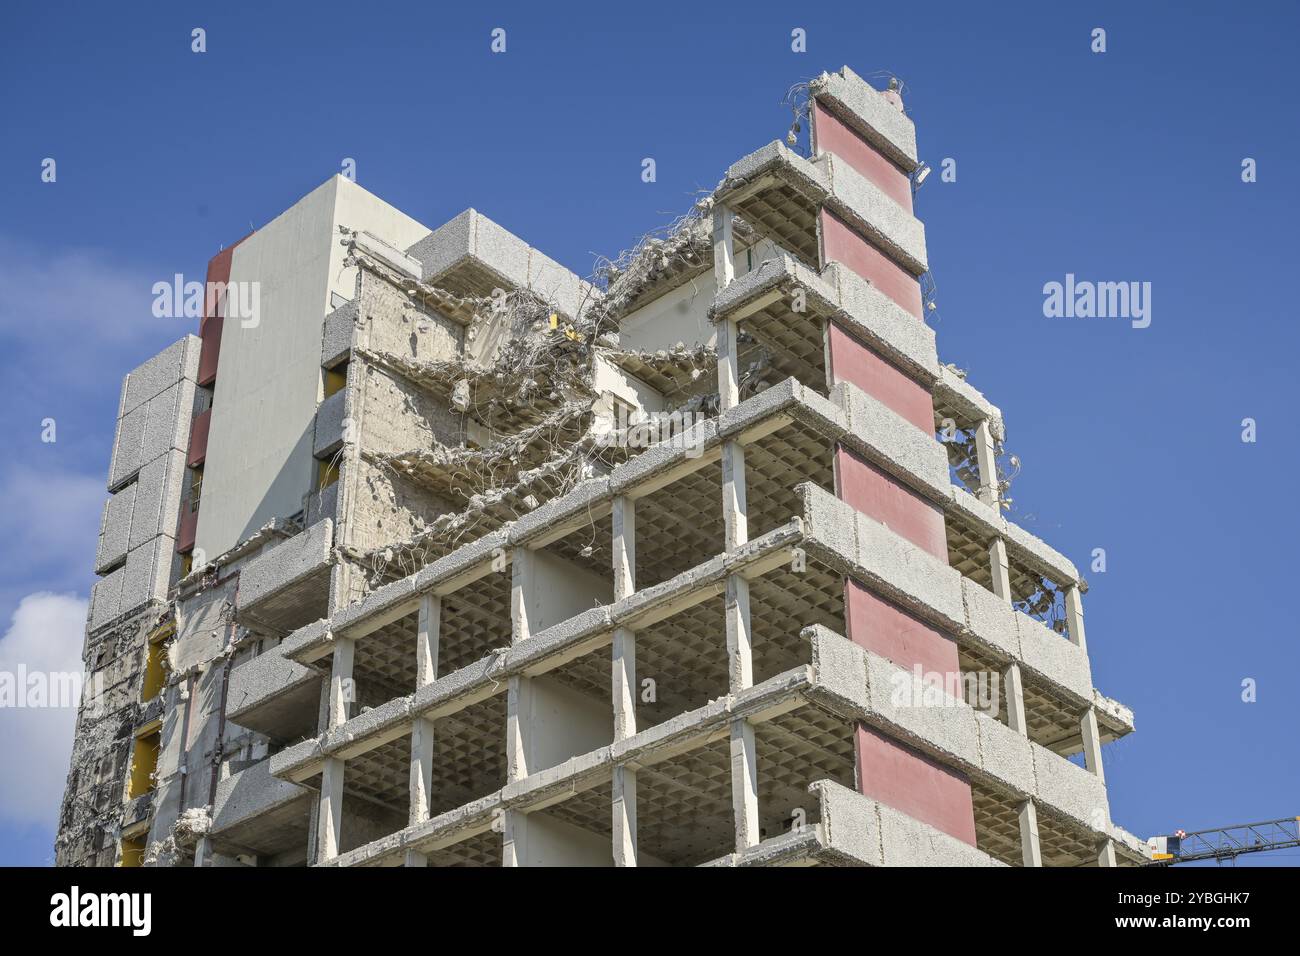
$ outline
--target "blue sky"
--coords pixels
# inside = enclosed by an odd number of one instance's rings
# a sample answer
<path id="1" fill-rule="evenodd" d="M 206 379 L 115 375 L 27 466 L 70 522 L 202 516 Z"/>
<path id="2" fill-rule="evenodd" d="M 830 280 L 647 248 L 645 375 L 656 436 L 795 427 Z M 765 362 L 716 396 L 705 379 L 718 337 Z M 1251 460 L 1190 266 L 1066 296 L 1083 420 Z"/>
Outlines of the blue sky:
<path id="1" fill-rule="evenodd" d="M 1292 613 L 1297 453 L 1291 404 L 1298 336 L 1284 281 L 1295 270 L 1298 133 L 1293 43 L 1300 21 L 1297 4 L 743 4 L 565 4 L 565 12 L 533 5 L 149 3 L 122 5 L 9 2 L 0 41 L 6 122 L 0 158 L 0 423 L 9 453 L 0 457 L 0 667 L 31 649 L 74 663 L 81 647 L 77 599 L 86 599 L 121 375 L 194 325 L 150 315 L 151 284 L 180 272 L 200 278 L 210 255 L 273 217 L 354 157 L 358 183 L 432 227 L 472 205 L 579 273 L 679 214 L 739 156 L 785 134 L 790 114 L 781 101 L 789 85 L 842 65 L 903 78 L 923 160 L 956 159 L 957 182 L 931 177 L 917 197 L 938 290 L 938 346 L 1007 416 L 1009 450 L 1022 459 L 1012 516 L 1086 568 L 1093 548 L 1106 548 L 1108 571 L 1089 575 L 1088 634 L 1096 686 L 1135 709 L 1138 733 L 1105 749 L 1113 818 L 1140 836 L 1300 814 L 1296 743 L 1300 649 Z M 0 864 L 48 862 L 67 757 L 68 718 L 0 711 Z M 1043 317 L 1043 284 L 1065 277 L 1152 283 L 1152 323 Z M 1240 863 L 1295 864 L 1300 854 L 1271 854 Z M 507 30 L 507 53 L 488 51 L 492 28 Z M 207 29 L 207 53 L 190 52 L 192 28 Z M 1092 28 L 1107 29 L 1107 52 L 1090 52 Z M 1244 157 L 1258 161 L 1258 183 L 1240 181 Z M 657 183 L 640 181 L 642 158 L 656 159 Z M 807 30 L 807 53 L 790 51 L 792 29 Z M 40 182 L 43 158 L 57 160 L 57 182 Z M 1244 417 L 1258 420 L 1258 441 L 1241 442 Z M 44 418 L 56 419 L 57 442 L 40 441 Z M 1257 702 L 1240 700 L 1244 678 L 1257 680 Z"/>

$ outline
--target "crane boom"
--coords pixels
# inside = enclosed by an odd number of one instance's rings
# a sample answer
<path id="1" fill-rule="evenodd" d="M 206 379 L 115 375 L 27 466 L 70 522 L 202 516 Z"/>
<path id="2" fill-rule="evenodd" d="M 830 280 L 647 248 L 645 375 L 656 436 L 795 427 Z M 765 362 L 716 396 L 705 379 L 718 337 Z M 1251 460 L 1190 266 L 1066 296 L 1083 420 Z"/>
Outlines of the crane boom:
<path id="1" fill-rule="evenodd" d="M 1248 853 L 1300 847 L 1300 817 L 1289 817 L 1275 820 L 1188 832 L 1177 829 L 1174 834 L 1149 838 L 1148 844 L 1153 851 L 1153 865 L 1164 866 L 1201 860 L 1213 859 L 1222 862 Z"/>

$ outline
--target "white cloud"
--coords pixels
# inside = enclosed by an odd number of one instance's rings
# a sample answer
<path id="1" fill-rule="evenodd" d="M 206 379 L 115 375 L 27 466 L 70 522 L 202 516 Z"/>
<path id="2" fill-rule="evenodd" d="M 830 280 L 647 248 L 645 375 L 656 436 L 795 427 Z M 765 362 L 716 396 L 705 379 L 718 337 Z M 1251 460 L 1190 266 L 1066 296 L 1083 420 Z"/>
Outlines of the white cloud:
<path id="1" fill-rule="evenodd" d="M 152 283 L 160 280 L 171 281 L 172 275 L 149 276 L 142 270 L 115 262 L 99 250 L 46 250 L 0 235 L 0 328 L 15 339 L 43 343 L 61 340 L 64 348 L 91 347 L 110 342 L 127 342 L 156 332 L 163 323 L 170 323 L 178 334 L 193 330 L 194 320 L 181 320 L 185 327 L 173 320 L 160 320 L 152 315 Z"/>
<path id="2" fill-rule="evenodd" d="M 76 714 L 76 705 L 63 707 L 0 707 L 0 819 L 16 825 L 34 824 L 55 827 L 68 771 Z M 39 592 L 25 596 L 13 614 L 10 627 L 0 640 L 0 674 L 17 674 L 24 667 L 27 674 L 80 673 L 87 601 L 74 595 Z"/>
<path id="3" fill-rule="evenodd" d="M 0 499 L 8 503 L 0 512 L 0 615 L 15 608 L 20 596 L 38 589 L 46 591 L 84 591 L 93 579 L 92 568 L 102 510 L 108 496 L 102 478 L 53 469 L 35 469 L 20 463 L 0 468 Z"/>
<path id="4" fill-rule="evenodd" d="M 0 339 L 8 358 L 6 370 L 21 404 L 50 403 L 53 385 L 58 393 L 116 413 L 117 390 L 125 373 L 184 335 L 198 332 L 198 322 L 193 318 L 159 319 L 152 314 L 154 282 L 173 281 L 173 271 L 151 270 L 95 249 L 44 249 L 0 234 Z M 26 419 L 39 423 L 49 409 L 37 406 Z"/>
<path id="5" fill-rule="evenodd" d="M 21 555 L 29 568 L 47 565 L 73 567 L 79 576 L 87 575 L 93 562 L 102 509 L 108 497 L 103 478 L 63 471 L 43 470 L 17 465 L 0 472 L 0 499 L 10 504 L 0 514 L 0 537 L 12 554 Z"/>

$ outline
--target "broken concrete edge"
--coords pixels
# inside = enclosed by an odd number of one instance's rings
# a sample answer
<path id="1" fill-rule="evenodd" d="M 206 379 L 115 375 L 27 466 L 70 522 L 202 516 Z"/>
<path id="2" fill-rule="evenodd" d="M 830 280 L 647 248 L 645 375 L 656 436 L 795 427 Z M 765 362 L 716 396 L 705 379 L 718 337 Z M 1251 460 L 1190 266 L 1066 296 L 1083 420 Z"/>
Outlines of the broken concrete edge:
<path id="1" fill-rule="evenodd" d="M 710 314 L 716 319 L 729 318 L 741 320 L 769 303 L 777 295 L 791 296 L 795 289 L 804 289 L 810 308 L 804 317 L 791 312 L 796 321 L 816 317 L 834 322 L 870 345 L 927 388 L 932 387 L 940 374 L 934 331 L 884 295 L 869 282 L 838 262 L 830 262 L 820 274 L 786 253 L 779 257 L 765 260 L 748 273 L 724 287 L 715 298 Z"/>
<path id="2" fill-rule="evenodd" d="M 1120 826 L 1112 822 L 1109 827 L 1109 834 L 1117 851 L 1132 861 L 1141 864 L 1149 863 L 1153 860 L 1154 850 L 1148 843 Z"/>
<path id="3" fill-rule="evenodd" d="M 277 653 L 278 648 L 272 648 L 247 660 L 232 668 L 227 699 L 227 715 L 233 723 L 242 725 L 241 718 L 246 718 L 256 710 L 270 701 L 307 683 L 320 680 L 322 676 L 319 672 Z"/>
<path id="4" fill-rule="evenodd" d="M 757 844 L 699 865 L 706 868 L 755 867 L 786 866 L 811 862 L 827 863 L 831 865 L 846 865 L 839 856 L 833 856 L 829 851 L 824 826 L 820 823 L 810 823 L 800 826 L 778 836 L 765 839 Z M 863 865 L 870 865 L 863 861 L 856 861 Z"/>
<path id="5" fill-rule="evenodd" d="M 355 637 L 388 622 L 371 620 L 396 611 L 397 618 L 409 613 L 419 595 L 463 574 L 479 572 L 484 562 L 496 557 L 508 563 L 513 547 L 536 547 L 575 521 L 589 521 L 594 510 L 609 504 L 616 495 L 644 492 L 644 485 L 685 464 L 703 467 L 710 459 L 699 451 L 715 451 L 725 439 L 770 419 L 787 409 L 807 408 L 808 414 L 821 417 L 841 415 L 830 402 L 790 379 L 767 390 L 716 418 L 698 422 L 681 437 L 650 447 L 631 460 L 615 467 L 608 476 L 588 479 L 563 496 L 547 502 L 508 525 L 464 545 L 413 574 L 379 588 L 335 614 L 330 621 L 316 621 L 292 633 L 279 647 L 286 656 L 311 655 L 312 650 L 328 645 L 327 632 Z"/>
<path id="6" fill-rule="evenodd" d="M 324 321 L 322 336 L 321 365 L 327 369 L 333 369 L 347 359 L 354 344 L 355 331 L 359 315 L 359 305 L 354 299 L 341 305 L 328 314 Z"/>
<path id="7" fill-rule="evenodd" d="M 212 577 L 250 557 L 256 558 L 264 547 L 270 546 L 273 542 L 288 540 L 301 532 L 300 527 L 287 519 L 278 517 L 263 525 L 249 536 L 221 554 L 193 567 L 178 583 L 180 597 L 189 597 Z"/>
<path id="8" fill-rule="evenodd" d="M 811 161 L 792 151 L 779 141 L 774 141 L 739 159 L 729 167 L 722 182 L 714 192 L 715 202 L 726 205 L 739 204 L 769 181 L 778 180 L 793 189 L 813 206 L 825 206 L 878 244 L 901 266 L 917 277 L 928 271 L 923 224 L 846 162 L 836 163 L 832 154 L 824 154 Z"/>
<path id="9" fill-rule="evenodd" d="M 985 532 L 1004 538 L 1011 554 L 1030 569 L 1039 571 L 1064 587 L 1081 581 L 1077 568 L 1066 558 L 1050 546 L 948 480 L 946 458 L 940 445 L 928 435 L 935 450 L 923 447 L 913 434 L 914 429 L 894 412 L 849 383 L 842 383 L 834 388 L 852 397 L 853 405 L 837 398 L 837 393 L 832 390 L 832 401 L 848 411 L 858 408 L 873 424 L 898 421 L 908 427 L 901 429 L 871 429 L 868 434 L 879 435 L 897 445 L 901 442 L 912 445 L 915 451 L 902 461 L 869 441 L 859 427 L 850 428 L 850 435 L 861 438 L 855 450 L 948 510 L 954 509 Z M 792 379 L 740 404 L 737 408 L 751 408 L 750 404 L 765 396 L 771 399 L 792 394 L 786 386 L 792 383 L 804 400 L 790 399 L 798 404 L 815 404 L 821 396 Z M 642 459 L 653 460 L 653 447 L 629 462 L 616 467 L 609 480 L 614 481 L 627 470 L 637 468 Z M 765 282 L 777 280 L 771 271 L 744 287 L 738 295 L 757 294 Z M 562 495 L 519 520 L 526 523 L 549 508 L 562 508 L 565 499 Z M 688 432 L 683 443 L 691 448 L 699 438 L 699 434 Z M 842 289 L 851 289 L 862 284 L 846 279 Z M 911 326 L 928 331 L 925 327 L 906 317 Z M 747 276 L 731 285 L 746 283 Z M 836 270 L 841 278 L 848 273 L 843 270 Z M 808 270 L 803 278 L 814 275 Z M 711 447 L 706 437 L 704 447 Z M 869 286 L 859 290 L 870 292 Z"/>
<path id="10" fill-rule="evenodd" d="M 344 388 L 323 399 L 317 407 L 314 424 L 312 454 L 317 460 L 331 457 L 344 443 L 346 422 L 351 389 Z"/>
<path id="11" fill-rule="evenodd" d="M 218 835 L 252 818 L 298 800 L 309 793 L 307 789 L 271 775 L 269 760 L 264 760 L 251 765 L 218 783 L 216 797 L 211 809 L 210 833 Z"/>
<path id="12" fill-rule="evenodd" d="M 824 72 L 810 83 L 809 91 L 818 103 L 865 138 L 909 175 L 919 166 L 916 142 L 915 126 L 911 119 L 889 102 L 882 94 L 845 65 L 838 73 Z"/>
<path id="13" fill-rule="evenodd" d="M 1099 723 L 1117 739 L 1135 731 L 1134 713 L 1132 709 L 1114 699 L 1107 697 L 1100 690 L 1093 688 L 1093 703 Z"/>
<path id="14" fill-rule="evenodd" d="M 988 420 L 992 435 L 996 441 L 1004 441 L 1006 436 L 1004 420 L 1000 409 L 987 400 L 984 395 L 972 386 L 948 364 L 940 364 L 939 375 L 934 385 L 934 397 L 943 402 L 954 406 L 964 415 L 973 421 Z"/>
<path id="15" fill-rule="evenodd" d="M 808 823 L 736 853 L 732 853 L 703 865 L 713 867 L 759 867 L 814 863 L 835 866 L 1006 866 L 990 855 L 897 810 L 831 780 L 819 780 L 808 786 L 819 804 L 819 822 Z"/>
<path id="16" fill-rule="evenodd" d="M 347 242 L 350 248 L 381 262 L 390 269 L 408 277 L 418 280 L 422 278 L 422 263 L 416 258 L 411 256 L 382 239 L 367 231 L 349 231 Z"/>
<path id="17" fill-rule="evenodd" d="M 469 208 L 407 249 L 404 255 L 421 262 L 420 281 L 436 285 L 465 264 L 477 265 L 502 281 L 503 286 L 527 290 L 555 306 L 569 318 L 579 319 L 587 308 L 601 298 L 601 291 L 476 210 Z"/>
<path id="18" fill-rule="evenodd" d="M 865 863 L 875 866 L 1005 866 L 985 852 L 885 804 L 831 781 L 818 781 L 808 788 L 816 793 L 821 804 L 822 824 L 830 853 L 848 863 Z"/>
<path id="19" fill-rule="evenodd" d="M 253 610 L 258 604 L 276 595 L 331 562 L 333 542 L 333 520 L 327 518 L 260 554 L 240 571 L 239 612 Z"/>
<path id="20" fill-rule="evenodd" d="M 1000 509 L 987 505 L 961 486 L 949 484 L 945 510 L 948 517 L 962 522 L 982 535 L 1001 537 L 1007 546 L 1008 557 L 1028 571 L 1046 577 L 1062 589 L 1077 585 L 1086 590 L 1083 579 L 1073 562 L 1035 535 L 1005 516 Z"/>

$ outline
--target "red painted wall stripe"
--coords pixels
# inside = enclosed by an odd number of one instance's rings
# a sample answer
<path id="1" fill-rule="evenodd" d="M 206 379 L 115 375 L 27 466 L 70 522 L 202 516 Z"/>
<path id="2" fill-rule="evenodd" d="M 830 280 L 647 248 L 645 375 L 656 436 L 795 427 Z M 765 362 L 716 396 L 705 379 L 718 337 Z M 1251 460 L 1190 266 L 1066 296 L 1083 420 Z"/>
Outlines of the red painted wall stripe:
<path id="1" fill-rule="evenodd" d="M 928 434 L 933 434 L 935 429 L 933 399 L 928 390 L 836 324 L 831 322 L 828 329 L 830 370 L 832 382 L 849 381 Z"/>
<path id="2" fill-rule="evenodd" d="M 843 160 L 906 210 L 912 212 L 912 191 L 909 177 L 865 139 L 831 113 L 819 107 L 815 99 L 812 106 L 813 128 L 817 153 L 828 152 Z"/>
<path id="3" fill-rule="evenodd" d="M 837 447 L 835 455 L 836 479 L 838 483 L 838 497 L 852 505 L 859 512 L 870 517 L 947 564 L 948 550 L 943 512 L 935 505 L 868 462 L 842 447 Z"/>
<path id="4" fill-rule="evenodd" d="M 964 775 L 866 725 L 858 725 L 855 737 L 860 792 L 973 846 L 977 845 L 970 782 Z"/>
<path id="5" fill-rule="evenodd" d="M 920 320 L 923 316 L 921 291 L 919 280 L 869 242 L 840 218 L 824 208 L 819 213 L 822 234 L 823 256 L 825 261 L 838 261 L 872 283 L 882 292 Z"/>
<path id="6" fill-rule="evenodd" d="M 971 845 L 976 845 L 972 790 L 967 777 L 874 728 L 859 723 L 854 733 L 858 791 Z M 844 584 L 846 629 L 849 639 L 909 671 L 918 666 L 928 675 L 961 676 L 957 643 L 945 633 L 922 622 L 848 578 Z M 836 494 L 856 509 L 947 563 L 947 545 L 943 514 L 937 507 L 859 457 L 838 446 L 835 453 Z M 934 431 L 933 398 L 926 388 L 833 322 L 827 328 L 830 380 L 851 382 L 929 435 Z M 820 213 L 823 261 L 837 261 L 854 271 L 921 321 L 924 316 L 919 280 L 838 217 L 824 209 Z M 843 123 L 821 110 L 814 117 L 818 148 L 840 157 L 910 211 L 911 193 L 908 178 Z"/>
<path id="7" fill-rule="evenodd" d="M 923 622 L 875 594 L 856 581 L 849 579 L 845 591 L 848 635 L 853 642 L 911 672 L 919 665 L 926 680 L 937 679 L 948 690 L 954 678 L 960 679 L 958 648 L 955 641 L 941 631 Z"/>
<path id="8" fill-rule="evenodd" d="M 211 408 L 193 417 L 188 447 L 187 465 L 191 468 L 205 462 L 211 417 Z"/>

